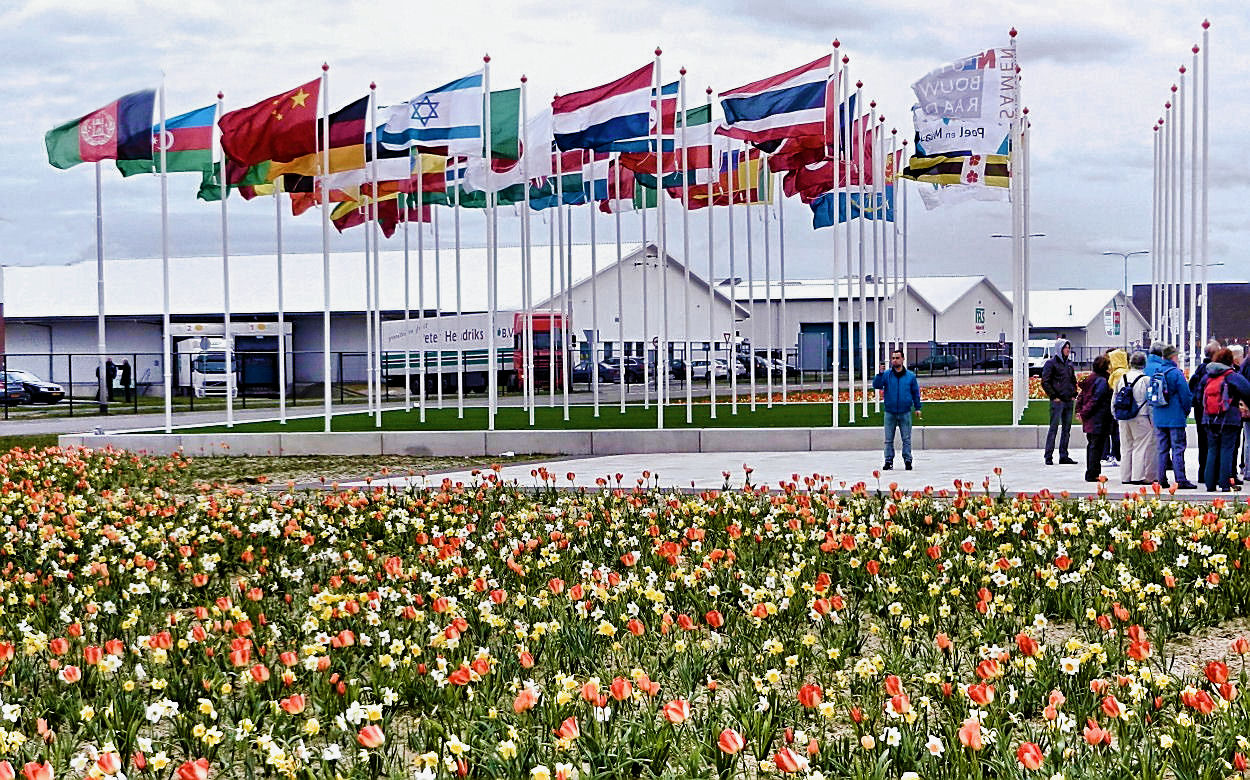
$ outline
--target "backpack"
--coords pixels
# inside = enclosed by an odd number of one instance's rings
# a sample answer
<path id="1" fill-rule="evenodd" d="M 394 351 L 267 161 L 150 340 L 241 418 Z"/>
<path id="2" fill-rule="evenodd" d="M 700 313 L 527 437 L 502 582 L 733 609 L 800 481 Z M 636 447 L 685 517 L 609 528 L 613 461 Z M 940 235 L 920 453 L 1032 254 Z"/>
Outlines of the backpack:
<path id="1" fill-rule="evenodd" d="M 1207 416 L 1217 416 L 1227 411 L 1231 407 L 1231 402 L 1227 380 L 1228 375 L 1234 371 L 1230 368 L 1217 376 L 1209 377 L 1203 391 L 1203 410 Z"/>
<path id="2" fill-rule="evenodd" d="M 1118 420 L 1130 420 L 1136 418 L 1142 406 L 1135 400 L 1134 387 L 1145 375 L 1141 374 L 1130 383 L 1125 382 L 1115 395 L 1112 406 L 1113 416 Z"/>
<path id="3" fill-rule="evenodd" d="M 1170 402 L 1166 378 L 1167 371 L 1171 368 L 1152 374 L 1147 390 L 1146 401 L 1152 408 L 1162 408 L 1168 406 Z"/>

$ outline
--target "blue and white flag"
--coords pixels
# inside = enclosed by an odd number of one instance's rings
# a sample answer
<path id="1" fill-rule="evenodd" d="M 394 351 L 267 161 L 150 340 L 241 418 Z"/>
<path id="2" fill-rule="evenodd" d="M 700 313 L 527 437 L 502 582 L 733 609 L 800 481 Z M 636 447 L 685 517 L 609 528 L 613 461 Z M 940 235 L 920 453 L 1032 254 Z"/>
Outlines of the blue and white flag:
<path id="1" fill-rule="evenodd" d="M 883 219 L 890 222 L 894 222 L 894 187 L 888 184 L 881 193 L 865 193 L 865 207 L 861 208 L 860 194 L 841 192 L 824 194 L 812 201 L 810 205 L 813 212 L 813 228 L 831 227 L 835 222 L 844 223 L 851 219 L 862 218 L 870 220 Z"/>
<path id="2" fill-rule="evenodd" d="M 428 149 L 445 149 L 448 155 L 483 156 L 483 72 L 479 71 L 419 95 L 406 102 L 390 107 L 384 127 L 379 132 L 379 141 L 388 149 L 403 149 L 413 147 Z"/>

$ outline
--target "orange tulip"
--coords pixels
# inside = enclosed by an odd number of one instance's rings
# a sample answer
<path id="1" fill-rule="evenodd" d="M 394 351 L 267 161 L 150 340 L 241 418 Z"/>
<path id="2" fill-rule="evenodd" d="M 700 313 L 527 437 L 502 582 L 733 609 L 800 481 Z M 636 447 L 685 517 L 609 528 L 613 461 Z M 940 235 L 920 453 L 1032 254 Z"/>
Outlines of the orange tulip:
<path id="1" fill-rule="evenodd" d="M 15 780 L 16 774 L 13 765 L 8 761 L 0 761 L 0 780 Z"/>
<path id="2" fill-rule="evenodd" d="M 794 773 L 802 771 L 806 769 L 808 765 L 807 759 L 795 753 L 789 747 L 783 747 L 774 754 L 773 761 L 779 771 L 787 773 Z"/>
<path id="3" fill-rule="evenodd" d="M 980 751 L 983 746 L 980 723 L 974 719 L 969 719 L 964 722 L 957 732 L 961 745 L 974 751 Z"/>
<path id="4" fill-rule="evenodd" d="M 1120 717 L 1123 712 L 1123 708 L 1114 695 L 1104 697 L 1100 708 L 1107 717 L 1114 719 Z"/>
<path id="5" fill-rule="evenodd" d="M 995 696 L 995 689 L 991 686 L 984 683 L 979 683 L 968 686 L 967 691 L 969 698 L 979 706 L 986 706 L 994 700 Z"/>
<path id="6" fill-rule="evenodd" d="M 1205 675 L 1210 682 L 1216 685 L 1224 683 L 1228 681 L 1229 670 L 1227 665 L 1220 661 L 1212 661 L 1206 664 L 1204 671 Z"/>
<path id="7" fill-rule="evenodd" d="M 293 694 L 292 696 L 285 698 L 280 701 L 280 707 L 289 714 L 294 715 L 303 712 L 306 706 L 306 700 L 304 694 Z"/>
<path id="8" fill-rule="evenodd" d="M 367 749 L 373 749 L 381 746 L 385 741 L 385 736 L 381 728 L 373 724 L 362 727 L 357 735 L 357 740 L 360 745 Z"/>
<path id="9" fill-rule="evenodd" d="M 738 732 L 730 728 L 726 728 L 721 733 L 718 740 L 718 747 L 724 753 L 730 755 L 734 755 L 741 751 L 745 745 L 744 737 Z"/>
<path id="10" fill-rule="evenodd" d="M 518 714 L 530 710 L 536 705 L 538 698 L 536 691 L 532 688 L 526 687 L 521 690 L 516 697 L 513 704 L 513 711 Z"/>
<path id="11" fill-rule="evenodd" d="M 580 730 L 577 722 L 575 716 L 570 716 L 562 722 L 560 726 L 554 733 L 559 737 L 563 739 L 577 739 L 580 735 Z"/>
<path id="12" fill-rule="evenodd" d="M 1020 632 L 1016 637 L 1017 645 L 1022 655 L 1029 657 L 1035 656 L 1039 650 L 1039 646 L 1036 640 L 1024 632 Z"/>
<path id="13" fill-rule="evenodd" d="M 254 681 L 258 683 L 263 683 L 269 680 L 270 676 L 270 671 L 264 664 L 256 664 L 250 668 L 250 673 Z"/>
<path id="14" fill-rule="evenodd" d="M 620 677 L 615 677 L 610 686 L 610 691 L 613 698 L 617 701 L 623 701 L 631 697 L 633 690 L 631 683 L 627 679 Z"/>
<path id="15" fill-rule="evenodd" d="M 114 752 L 105 752 L 98 757 L 96 764 L 100 771 L 106 775 L 113 775 L 120 771 L 121 767 L 121 763 L 120 756 Z"/>
<path id="16" fill-rule="evenodd" d="M 663 713 L 666 719 L 672 723 L 677 724 L 684 723 L 690 716 L 690 705 L 686 700 L 680 699 L 669 701 L 663 708 Z"/>
<path id="17" fill-rule="evenodd" d="M 1030 742 L 1024 742 L 1019 747 L 1017 751 L 1017 757 L 1020 764 L 1030 771 L 1035 771 L 1040 768 L 1044 760 L 1044 756 L 1040 748 L 1036 743 Z"/>
<path id="18" fill-rule="evenodd" d="M 194 761 L 187 761 L 180 765 L 176 773 L 180 780 L 207 780 L 209 766 L 209 762 L 207 758 L 200 758 Z"/>
<path id="19" fill-rule="evenodd" d="M 46 762 L 41 763 L 29 762 L 23 767 L 22 774 L 26 780 L 53 780 L 53 769 L 50 763 Z"/>
<path id="20" fill-rule="evenodd" d="M 1250 654 L 1250 640 L 1245 637 L 1238 637 L 1230 642 L 1230 648 L 1231 652 L 1242 656 Z"/>
<path id="21" fill-rule="evenodd" d="M 896 675 L 888 675 L 884 681 L 884 689 L 887 696 L 896 696 L 904 693 L 904 688 L 901 679 Z"/>
<path id="22" fill-rule="evenodd" d="M 819 685 L 812 683 L 801 687 L 798 692 L 798 701 L 806 708 L 810 709 L 814 708 L 820 704 L 822 700 L 823 692 Z"/>
<path id="23" fill-rule="evenodd" d="M 1084 736 L 1088 744 L 1095 746 L 1111 743 L 1111 736 L 1109 732 L 1101 728 L 1093 718 L 1087 720 L 1087 724 L 1083 731 Z"/>
<path id="24" fill-rule="evenodd" d="M 715 629 L 723 626 L 725 621 L 723 616 L 718 610 L 710 610 L 705 615 L 705 620 L 709 626 Z"/>
<path id="25" fill-rule="evenodd" d="M 81 670 L 76 666 L 70 665 L 63 668 L 59 674 L 60 679 L 64 682 L 72 684 L 78 682 L 82 676 Z"/>
<path id="26" fill-rule="evenodd" d="M 900 694 L 890 698 L 889 702 L 894 712 L 900 715 L 906 715 L 910 710 L 910 702 L 909 697 L 905 694 Z"/>
<path id="27" fill-rule="evenodd" d="M 591 681 L 584 684 L 581 689 L 581 697 L 588 702 L 595 702 L 599 696 L 599 692 L 598 683 L 595 681 Z"/>

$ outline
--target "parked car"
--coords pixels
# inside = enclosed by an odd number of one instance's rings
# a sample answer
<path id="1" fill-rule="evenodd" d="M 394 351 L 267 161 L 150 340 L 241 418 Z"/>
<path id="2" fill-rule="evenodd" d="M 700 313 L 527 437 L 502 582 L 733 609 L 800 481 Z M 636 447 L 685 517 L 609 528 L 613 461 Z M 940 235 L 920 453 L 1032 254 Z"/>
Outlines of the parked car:
<path id="1" fill-rule="evenodd" d="M 705 360 L 696 360 L 692 362 L 692 376 L 694 380 L 707 382 L 709 378 L 709 361 Z M 726 362 L 722 359 L 718 359 L 713 362 L 712 375 L 718 380 L 723 380 L 728 378 L 728 368 Z"/>
<path id="2" fill-rule="evenodd" d="M 7 381 L 25 390 L 28 397 L 27 403 L 37 403 L 56 404 L 64 398 L 65 394 L 63 386 L 43 380 L 28 371 L 21 370 L 7 371 Z"/>
<path id="3" fill-rule="evenodd" d="M 777 376 L 784 374 L 788 380 L 798 380 L 801 374 L 795 366 L 785 363 L 779 359 L 773 359 L 774 368 Z"/>
<path id="4" fill-rule="evenodd" d="M 593 380 L 593 367 L 590 360 L 582 360 L 571 369 L 571 383 L 576 384 L 581 383 L 590 384 Z M 600 383 L 616 383 L 619 379 L 619 365 L 605 361 L 600 361 L 598 371 Z"/>
<path id="5" fill-rule="evenodd" d="M 687 364 L 684 359 L 674 358 L 669 361 L 669 370 L 671 378 L 680 381 L 684 381 L 687 374 Z"/>
<path id="6" fill-rule="evenodd" d="M 757 354 L 754 358 L 754 369 L 756 380 L 767 380 L 770 374 L 775 379 L 781 379 L 781 370 L 778 366 L 776 361 L 764 357 Z"/>
<path id="7" fill-rule="evenodd" d="M 0 404 L 7 406 L 17 405 L 29 402 L 29 395 L 23 386 L 19 381 L 6 379 L 3 375 L 0 375 Z"/>
<path id="8" fill-rule="evenodd" d="M 973 364 L 973 369 L 990 370 L 995 370 L 1010 369 L 1012 364 L 1011 356 L 988 356 L 982 360 Z"/>
<path id="9" fill-rule="evenodd" d="M 930 355 L 918 361 L 912 368 L 917 371 L 927 371 L 931 373 L 941 370 L 948 371 L 954 369 L 958 369 L 959 363 L 958 358 L 953 355 L 943 354 L 939 355 Z"/>
<path id="10" fill-rule="evenodd" d="M 641 357 L 625 357 L 625 379 L 626 383 L 635 384 L 643 382 L 645 377 L 654 377 L 654 366 L 648 367 L 647 362 Z"/>

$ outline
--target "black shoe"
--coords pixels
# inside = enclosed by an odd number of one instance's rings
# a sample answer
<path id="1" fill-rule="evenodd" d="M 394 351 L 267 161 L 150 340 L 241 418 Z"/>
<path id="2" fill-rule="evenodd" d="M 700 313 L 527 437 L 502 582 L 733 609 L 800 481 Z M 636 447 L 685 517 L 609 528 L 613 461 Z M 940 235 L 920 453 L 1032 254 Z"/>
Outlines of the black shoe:
<path id="1" fill-rule="evenodd" d="M 1094 478 L 1086 477 L 1083 479 L 1087 482 L 1093 483 L 1097 483 L 1101 481 L 1100 478 L 1096 477 Z"/>
<path id="2" fill-rule="evenodd" d="M 909 471 L 913 470 L 913 463 L 910 461 L 905 461 L 905 470 Z"/>
<path id="3" fill-rule="evenodd" d="M 1078 465 L 1078 462 L 1073 459 L 1069 457 L 1061 457 L 1059 461 L 1060 465 Z"/>
<path id="4" fill-rule="evenodd" d="M 883 464 L 882 470 L 892 470 L 893 468 L 893 463 L 891 462 L 887 462 Z"/>
<path id="5" fill-rule="evenodd" d="M 1196 490 L 1200 486 L 1190 482 L 1186 481 L 1184 482 L 1180 482 L 1177 484 L 1177 488 L 1183 490 Z"/>
<path id="6" fill-rule="evenodd" d="M 1046 457 L 1044 463 L 1045 461 L 1045 465 L 1051 466 L 1054 465 L 1053 459 L 1050 457 Z"/>
<path id="7" fill-rule="evenodd" d="M 1170 483 L 1162 479 L 1159 483 L 1161 490 L 1167 490 L 1171 487 Z"/>

